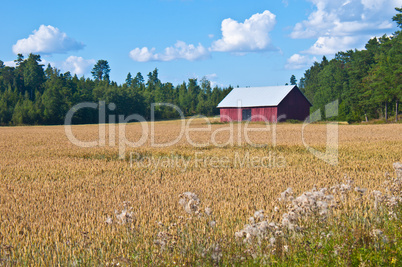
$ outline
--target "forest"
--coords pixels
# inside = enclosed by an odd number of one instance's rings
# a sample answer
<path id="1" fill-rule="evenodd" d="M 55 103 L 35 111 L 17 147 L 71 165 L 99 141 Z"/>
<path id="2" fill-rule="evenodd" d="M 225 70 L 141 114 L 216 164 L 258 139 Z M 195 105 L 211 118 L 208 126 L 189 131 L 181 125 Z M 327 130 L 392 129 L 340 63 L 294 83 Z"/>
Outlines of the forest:
<path id="1" fill-rule="evenodd" d="M 230 91 L 232 87 L 224 88 L 215 87 L 211 89 L 211 84 L 206 78 L 202 78 L 199 83 L 196 78 L 175 86 L 171 83 L 162 83 L 158 77 L 158 68 L 148 73 L 147 80 L 138 72 L 134 78 L 129 72 L 123 86 L 109 80 L 110 67 L 106 60 L 98 60 L 92 71 L 93 79 L 82 77 L 72 76 L 70 72 L 63 73 L 49 65 L 44 69 L 39 55 L 31 54 L 25 59 L 20 53 L 16 61 L 16 67 L 6 67 L 0 60 L 0 125 L 42 124 L 62 124 L 67 113 L 74 105 L 84 102 L 97 102 L 104 101 L 104 104 L 115 103 L 115 110 L 107 109 L 108 115 L 125 115 L 138 114 L 150 120 L 151 103 L 170 103 L 180 107 L 185 116 L 200 114 L 210 116 L 219 113 L 215 107 Z M 98 123 L 98 109 L 84 108 L 74 113 L 73 124 Z M 154 116 L 156 120 L 178 118 L 180 113 L 169 107 L 162 106 L 156 106 Z"/>
<path id="2" fill-rule="evenodd" d="M 199 114 L 207 116 L 220 114 L 216 107 L 221 100 L 231 91 L 232 87 L 222 88 L 216 86 L 212 89 L 210 81 L 205 78 L 199 80 L 191 79 L 176 86 L 169 82 L 163 84 L 158 77 L 158 68 L 148 73 L 146 82 L 140 71 L 134 76 L 128 73 L 124 84 L 120 85 L 109 79 L 110 67 L 107 60 L 98 60 L 92 70 L 92 78 L 78 77 L 68 72 L 64 73 L 50 65 L 46 67 L 42 64 L 40 55 L 30 54 L 26 59 L 22 54 L 18 54 L 14 67 L 5 66 L 0 59 L 0 125 L 12 125 L 63 124 L 66 113 L 76 104 L 84 102 L 96 102 L 103 101 L 107 104 L 114 103 L 117 107 L 113 110 L 108 109 L 109 114 L 127 115 L 138 114 L 150 120 L 151 103 L 170 103 L 178 106 L 186 116 Z M 313 105 L 311 111 L 320 109 L 324 116 L 324 106 L 335 100 L 339 100 L 339 109 L 338 116 L 331 119 L 353 122 L 375 119 L 383 119 L 388 120 L 390 116 L 394 116 L 396 121 L 402 98 L 402 38 L 400 30 L 390 36 L 384 35 L 379 38 L 370 39 L 363 50 L 351 50 L 336 53 L 335 57 L 328 61 L 325 55 L 320 63 L 316 62 L 305 72 L 298 85 Z M 73 124 L 98 123 L 98 110 L 86 108 L 78 110 L 73 117 Z M 155 120 L 178 118 L 179 113 L 170 107 L 160 106 L 155 108 Z M 402 8 L 395 8 L 399 13 L 392 18 L 402 28 Z M 296 80 L 293 74 L 289 82 L 296 85 Z"/>
<path id="3" fill-rule="evenodd" d="M 339 100 L 339 113 L 338 117 L 333 119 L 350 122 L 365 121 L 373 119 L 383 119 L 386 121 L 393 115 L 397 121 L 397 114 L 400 109 L 400 103 L 402 99 L 402 40 L 401 31 L 399 30 L 391 36 L 384 35 L 379 38 L 373 38 L 368 41 L 363 50 L 349 50 L 345 52 L 338 52 L 332 60 L 328 61 L 325 55 L 320 63 L 316 62 L 305 72 L 303 77 L 299 80 L 299 87 L 313 104 L 311 111 L 320 109 L 323 114 L 324 106 L 334 100 Z M 397 23 L 399 28 L 402 28 L 402 8 L 395 8 L 399 13 L 392 18 Z"/>

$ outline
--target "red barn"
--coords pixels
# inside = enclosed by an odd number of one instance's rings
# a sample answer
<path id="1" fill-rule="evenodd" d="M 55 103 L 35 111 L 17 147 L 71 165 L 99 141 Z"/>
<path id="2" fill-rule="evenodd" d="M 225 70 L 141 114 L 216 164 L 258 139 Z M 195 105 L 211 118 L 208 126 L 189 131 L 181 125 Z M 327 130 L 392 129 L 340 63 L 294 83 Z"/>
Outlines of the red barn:
<path id="1" fill-rule="evenodd" d="M 234 88 L 217 106 L 220 110 L 220 119 L 222 122 L 231 121 L 263 121 L 276 122 L 279 120 L 286 120 L 290 119 L 301 120 L 305 120 L 309 115 L 309 110 L 312 104 L 309 101 L 296 85 L 292 85 L 290 86 L 251 87 L 241 88 Z"/>

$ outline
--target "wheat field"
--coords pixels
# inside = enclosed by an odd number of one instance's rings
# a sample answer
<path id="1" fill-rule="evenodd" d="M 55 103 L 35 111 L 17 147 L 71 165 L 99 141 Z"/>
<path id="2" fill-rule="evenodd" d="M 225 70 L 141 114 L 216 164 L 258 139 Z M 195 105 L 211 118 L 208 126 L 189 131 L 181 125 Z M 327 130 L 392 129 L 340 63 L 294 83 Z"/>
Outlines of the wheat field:
<path id="1" fill-rule="evenodd" d="M 256 221 L 256 211 L 264 210 L 264 219 L 283 225 L 283 219 L 278 213 L 278 209 L 284 212 L 290 207 L 277 199 L 290 187 L 295 197 L 314 188 L 326 188 L 352 180 L 354 186 L 368 191 L 379 190 L 385 194 L 383 183 L 390 177 L 395 177 L 393 163 L 402 160 L 402 124 L 364 125 L 338 125 L 338 165 L 331 165 L 318 158 L 307 150 L 302 138 L 302 124 L 281 123 L 264 132 L 250 131 L 246 141 L 243 128 L 260 129 L 265 125 L 257 123 L 233 125 L 232 143 L 228 141 L 231 137 L 230 125 L 215 122 L 208 126 L 204 118 L 190 121 L 155 122 L 153 140 L 148 135 L 140 147 L 127 147 L 121 160 L 119 125 L 106 126 L 105 146 L 79 147 L 67 139 L 64 126 L 2 127 L 0 133 L 0 265 L 160 265 L 269 264 L 281 259 L 295 249 L 283 237 L 279 249 L 278 240 L 266 238 L 267 246 L 245 242 L 235 236 L 249 221 L 252 215 Z M 305 127 L 303 133 L 305 143 L 316 150 L 325 151 L 327 138 L 327 124 L 312 124 Z M 71 127 L 75 137 L 83 141 L 98 140 L 99 125 L 78 125 Z M 144 125 L 132 122 L 124 128 L 124 138 L 133 142 L 140 140 Z M 355 205 L 363 205 L 358 193 L 352 192 L 347 203 L 349 213 Z M 192 131 L 178 140 L 182 123 L 189 124 L 188 129 L 201 128 L 208 131 Z M 397 263 L 398 257 L 391 255 L 385 262 Z M 154 147 L 158 144 L 177 141 L 166 147 Z M 148 123 L 146 127 L 150 134 L 152 126 Z M 206 145 L 197 148 L 193 143 Z M 274 250 L 270 243 L 277 242 Z M 266 247 L 267 251 L 254 251 Z"/>

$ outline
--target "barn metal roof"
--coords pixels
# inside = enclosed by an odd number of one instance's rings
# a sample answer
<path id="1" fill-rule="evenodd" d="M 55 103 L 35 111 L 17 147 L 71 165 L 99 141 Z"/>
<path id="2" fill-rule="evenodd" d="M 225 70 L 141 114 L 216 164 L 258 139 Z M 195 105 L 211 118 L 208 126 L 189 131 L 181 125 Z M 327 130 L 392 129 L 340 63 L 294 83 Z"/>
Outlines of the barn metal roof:
<path id="1" fill-rule="evenodd" d="M 288 85 L 286 86 L 278 86 L 256 87 L 249 87 L 235 88 L 218 104 L 217 108 L 234 107 L 247 107 L 270 106 L 277 106 L 289 93 L 296 85 Z"/>

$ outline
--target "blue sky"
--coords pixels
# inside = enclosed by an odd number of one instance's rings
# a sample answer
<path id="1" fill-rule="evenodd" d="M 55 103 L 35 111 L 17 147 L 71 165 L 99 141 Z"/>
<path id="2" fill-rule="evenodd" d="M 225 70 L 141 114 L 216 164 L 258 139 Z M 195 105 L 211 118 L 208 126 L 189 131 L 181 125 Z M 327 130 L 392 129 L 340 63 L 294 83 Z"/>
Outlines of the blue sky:
<path id="1" fill-rule="evenodd" d="M 108 60 L 111 70 L 110 77 L 119 84 L 123 83 L 129 71 L 134 75 L 140 71 L 144 76 L 155 68 L 159 69 L 159 78 L 164 82 L 171 82 L 176 85 L 190 78 L 201 78 L 205 76 L 216 86 L 260 86 L 285 84 L 293 73 L 298 80 L 315 60 L 320 61 L 323 55 L 332 58 L 336 52 L 354 48 L 361 49 L 370 38 L 394 33 L 397 29 L 391 18 L 396 12 L 393 8 L 402 6 L 402 0 L 251 0 L 247 1 L 227 0 L 179 0 L 115 1 L 29 1 L 15 0 L 2 3 L 1 13 L 3 22 L 0 28 L 0 60 L 11 66 L 18 53 L 27 55 L 31 52 L 41 55 L 44 63 L 88 78 L 95 62 L 100 59 Z"/>

